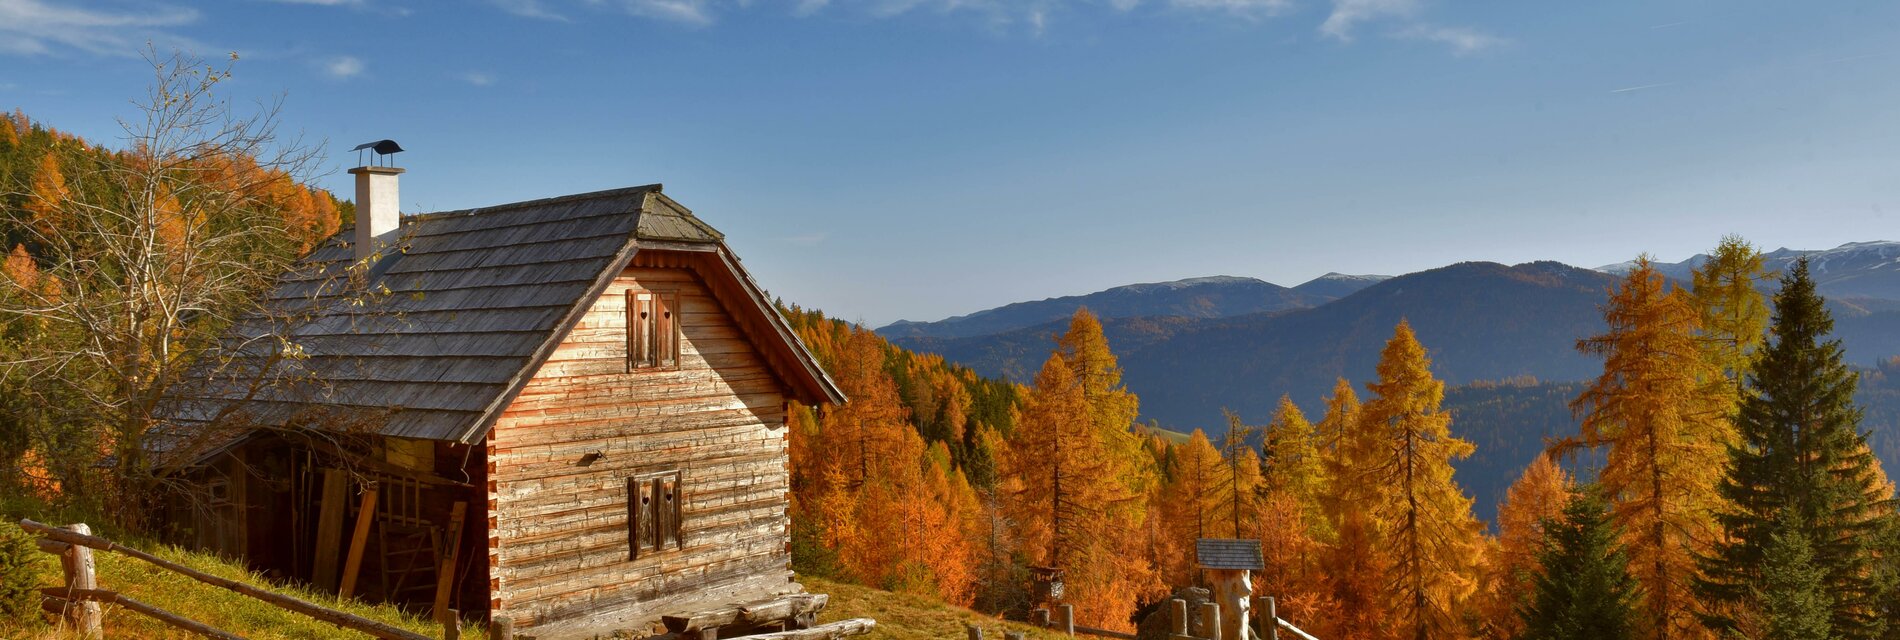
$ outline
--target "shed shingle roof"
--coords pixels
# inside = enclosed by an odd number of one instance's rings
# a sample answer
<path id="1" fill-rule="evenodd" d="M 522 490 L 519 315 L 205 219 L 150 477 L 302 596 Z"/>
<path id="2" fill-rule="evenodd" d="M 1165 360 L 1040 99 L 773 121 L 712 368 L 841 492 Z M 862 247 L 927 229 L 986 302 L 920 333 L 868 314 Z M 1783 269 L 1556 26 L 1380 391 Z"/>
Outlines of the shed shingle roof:
<path id="1" fill-rule="evenodd" d="M 177 434 L 234 407 L 265 423 L 313 407 L 381 412 L 375 429 L 382 435 L 465 442 L 479 441 L 490 421 L 595 297 L 644 244 L 725 253 L 722 235 L 651 185 L 404 218 L 400 250 L 388 252 L 352 281 L 351 229 L 342 230 L 308 255 L 268 296 L 269 307 L 286 317 L 255 316 L 239 323 L 226 338 L 226 353 L 238 354 L 226 369 L 250 372 L 192 389 L 161 415 Z M 806 401 L 839 401 L 840 396 L 774 310 L 764 307 L 779 338 L 791 342 L 801 357 L 790 359 L 808 370 L 781 373 L 815 376 L 820 396 Z M 287 358 L 274 335 L 284 335 L 299 357 Z M 152 444 L 163 450 L 168 439 L 162 435 Z M 734 278 L 757 289 L 741 271 Z"/>
<path id="2" fill-rule="evenodd" d="M 1196 549 L 1198 562 L 1202 568 L 1211 569 L 1250 570 L 1263 570 L 1264 566 L 1260 543 L 1258 540 L 1244 539 L 1203 539 L 1197 539 Z"/>

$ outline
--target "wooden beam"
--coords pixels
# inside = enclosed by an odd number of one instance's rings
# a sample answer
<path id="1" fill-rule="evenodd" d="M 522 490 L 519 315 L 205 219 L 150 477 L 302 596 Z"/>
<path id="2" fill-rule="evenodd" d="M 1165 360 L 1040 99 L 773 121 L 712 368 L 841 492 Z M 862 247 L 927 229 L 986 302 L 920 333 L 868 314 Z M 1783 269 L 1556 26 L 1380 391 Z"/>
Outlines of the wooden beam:
<path id="1" fill-rule="evenodd" d="M 756 626 L 795 619 L 799 616 L 816 612 L 823 609 L 828 602 L 828 594 L 792 594 L 770 600 L 719 609 L 704 611 L 685 616 L 662 616 L 662 622 L 670 632 L 685 635 L 698 631 L 736 624 Z"/>
<path id="2" fill-rule="evenodd" d="M 125 547 L 106 539 L 53 527 L 24 518 L 19 524 L 22 528 L 34 534 L 70 544 L 103 551 L 115 552 L 135 558 L 204 583 L 230 590 L 291 611 L 303 614 L 335 626 L 356 630 L 384 640 L 432 640 L 426 636 L 352 614 L 330 609 L 295 598 L 274 593 L 245 583 L 210 575 L 129 547 Z"/>
<path id="3" fill-rule="evenodd" d="M 358 511 L 350 547 L 338 593 L 340 598 L 349 598 L 353 596 L 371 526 L 375 519 L 375 508 L 378 496 L 378 490 L 372 483 L 363 493 Z"/>
<path id="4" fill-rule="evenodd" d="M 446 534 L 444 540 L 448 548 L 438 572 L 433 612 L 437 620 L 446 624 L 458 624 L 453 618 L 453 612 L 450 608 L 455 575 L 458 564 L 464 525 L 468 504 L 464 501 L 458 501 L 453 504 Z"/>
<path id="5" fill-rule="evenodd" d="M 337 564 L 343 524 L 345 494 L 347 490 L 347 477 L 342 469 L 322 469 L 322 484 L 312 577 L 312 581 L 321 590 L 328 591 L 337 587 Z"/>
<path id="6" fill-rule="evenodd" d="M 868 618 L 857 618 L 816 626 L 806 629 L 745 636 L 746 640 L 827 640 L 852 636 L 867 634 L 875 627 L 875 620 Z"/>
<path id="7" fill-rule="evenodd" d="M 209 638 L 221 640 L 245 640 L 244 638 L 109 590 L 60 588 L 61 589 L 41 589 L 49 597 L 73 602 L 114 604 L 158 620 L 172 626 Z"/>

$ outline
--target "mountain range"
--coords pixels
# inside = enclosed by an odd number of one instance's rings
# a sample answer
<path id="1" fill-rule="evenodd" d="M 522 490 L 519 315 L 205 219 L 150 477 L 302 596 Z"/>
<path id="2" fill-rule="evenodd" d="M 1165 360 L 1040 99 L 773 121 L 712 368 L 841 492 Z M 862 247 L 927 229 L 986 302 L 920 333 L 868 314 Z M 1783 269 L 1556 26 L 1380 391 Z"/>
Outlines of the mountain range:
<path id="1" fill-rule="evenodd" d="M 1460 475 L 1470 481 L 1486 514 L 1516 471 L 1541 449 L 1543 438 L 1576 430 L 1566 404 L 1582 382 L 1601 373 L 1601 359 L 1576 351 L 1576 340 L 1603 332 L 1599 308 L 1630 263 L 1587 269 L 1550 261 L 1512 265 L 1466 262 L 1395 277 L 1330 275 L 1289 289 L 1251 278 L 1220 277 L 1122 287 L 1092 294 L 1014 304 L 933 323 L 898 323 L 878 330 L 897 344 L 912 350 L 936 353 L 984 374 L 1028 382 L 1046 358 L 1075 308 L 1086 306 L 1101 316 L 1109 342 L 1119 356 L 1127 386 L 1140 397 L 1142 418 L 1176 431 L 1219 428 L 1222 408 L 1235 409 L 1249 424 L 1265 424 L 1282 393 L 1290 396 L 1316 419 L 1335 380 L 1345 376 L 1363 393 L 1381 349 L 1400 319 L 1408 320 L 1432 356 L 1434 373 L 1449 385 L 1446 405 L 1454 414 L 1454 431 L 1477 442 L 1482 453 Z M 1808 256 L 1821 292 L 1827 296 L 1851 364 L 1871 369 L 1900 354 L 1900 242 L 1865 242 L 1823 251 L 1779 250 L 1766 254 L 1769 269 L 1784 270 L 1798 257 Z M 1896 425 L 1871 425 L 1884 458 L 1900 458 L 1900 439 L 1890 436 Z M 1657 269 L 1686 287 L 1690 270 L 1707 258 L 1700 256 L 1677 263 L 1657 263 Z M 1869 417 L 1900 414 L 1877 406 Z M 1900 393 L 1880 396 L 1900 402 Z"/>
<path id="2" fill-rule="evenodd" d="M 1263 419 L 1281 393 L 1312 407 L 1340 375 L 1356 381 L 1369 379 L 1380 349 L 1399 319 L 1408 319 L 1433 356 L 1435 373 L 1452 385 L 1525 376 L 1548 381 L 1581 381 L 1600 371 L 1600 360 L 1575 351 L 1575 341 L 1603 330 L 1598 308 L 1629 263 L 1588 270 L 1550 261 L 1513 265 L 1471 261 L 1392 278 L 1329 275 L 1290 289 L 1252 278 L 1219 277 L 1120 287 L 1092 294 L 1018 303 L 932 323 L 900 322 L 878 330 L 902 347 L 939 354 L 984 373 L 1026 382 L 1053 347 L 1053 339 L 1076 308 L 1086 306 L 1099 315 L 1121 360 L 1129 387 L 1143 398 L 1143 417 L 1178 429 L 1219 424 L 1221 407 L 1233 408 L 1249 419 Z M 1767 254 L 1770 269 L 1785 269 L 1796 257 L 1808 256 L 1822 293 L 1829 296 L 1851 362 L 1865 367 L 1900 353 L 1900 242 L 1862 242 L 1824 251 L 1780 250 Z M 1700 256 L 1678 263 L 1657 263 L 1658 270 L 1686 284 L 1689 270 L 1706 258 Z"/>
<path id="3" fill-rule="evenodd" d="M 1313 307 L 1340 298 L 1387 278 L 1383 276 L 1359 276 L 1331 273 L 1291 288 L 1250 277 L 1216 276 L 1164 282 L 1127 285 L 1089 294 L 1015 303 L 932 322 L 916 322 L 901 320 L 877 330 L 888 338 L 961 338 L 991 335 L 1068 319 L 1078 307 L 1086 307 L 1102 318 L 1166 317 L 1219 318 Z"/>

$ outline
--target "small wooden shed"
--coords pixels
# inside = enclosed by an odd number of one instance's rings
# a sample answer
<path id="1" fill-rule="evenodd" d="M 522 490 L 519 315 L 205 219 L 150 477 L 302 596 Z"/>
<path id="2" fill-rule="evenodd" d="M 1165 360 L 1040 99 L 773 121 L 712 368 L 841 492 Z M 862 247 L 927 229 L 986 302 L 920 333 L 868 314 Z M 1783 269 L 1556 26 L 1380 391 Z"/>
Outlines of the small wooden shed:
<path id="1" fill-rule="evenodd" d="M 1198 563 L 1205 572 L 1214 600 L 1220 606 L 1221 638 L 1236 639 L 1247 638 L 1251 628 L 1250 613 L 1253 591 L 1250 572 L 1265 569 L 1260 541 L 1252 539 L 1197 539 L 1196 550 Z"/>
<path id="2" fill-rule="evenodd" d="M 367 256 L 348 228 L 313 251 L 269 295 L 280 316 L 240 321 L 227 343 L 236 364 L 208 374 L 229 379 L 177 392 L 148 448 L 175 475 L 207 488 L 212 516 L 173 503 L 172 523 L 181 535 L 277 574 L 365 597 L 509 618 L 519 632 L 544 639 L 651 630 L 661 618 L 736 604 L 778 601 L 802 592 L 789 567 L 788 460 L 784 428 L 788 403 L 838 403 L 844 398 L 714 229 L 663 193 L 658 184 L 466 210 L 404 217 L 388 245 Z M 227 435 L 206 436 L 236 418 L 248 427 Z"/>

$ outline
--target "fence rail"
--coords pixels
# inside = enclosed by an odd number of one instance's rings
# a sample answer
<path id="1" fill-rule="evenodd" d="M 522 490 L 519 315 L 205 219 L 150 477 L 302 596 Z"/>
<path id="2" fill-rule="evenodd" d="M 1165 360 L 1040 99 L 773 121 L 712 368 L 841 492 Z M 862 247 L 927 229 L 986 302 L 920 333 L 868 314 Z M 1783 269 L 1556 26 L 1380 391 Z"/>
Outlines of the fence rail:
<path id="1" fill-rule="evenodd" d="M 314 604 L 300 599 L 268 591 L 248 584 L 211 575 L 93 535 L 83 523 L 62 529 L 23 518 L 19 523 L 22 528 L 41 537 L 40 550 L 61 555 L 66 575 L 66 588 L 44 590 L 46 597 L 58 601 L 64 613 L 84 638 L 97 639 L 103 636 L 99 602 L 112 603 L 207 637 L 242 640 L 240 637 L 98 587 L 91 550 L 116 553 L 143 561 L 163 569 L 264 602 L 341 628 L 354 630 L 385 640 L 433 640 L 426 636 L 363 617 Z M 447 635 L 454 636 L 456 620 L 444 621 Z"/>

